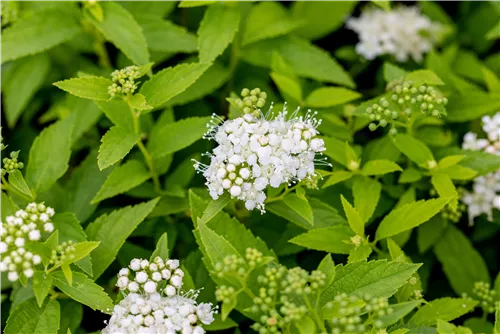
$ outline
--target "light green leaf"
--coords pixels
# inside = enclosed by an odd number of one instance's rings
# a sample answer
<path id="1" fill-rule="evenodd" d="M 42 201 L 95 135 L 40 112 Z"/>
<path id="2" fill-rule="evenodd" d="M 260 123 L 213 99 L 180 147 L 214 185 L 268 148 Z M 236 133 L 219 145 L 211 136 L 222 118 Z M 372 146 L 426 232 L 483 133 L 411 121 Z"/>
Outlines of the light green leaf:
<path id="1" fill-rule="evenodd" d="M 326 275 L 325 283 L 325 287 L 324 289 L 332 284 L 335 278 L 335 263 L 333 262 L 331 254 L 327 254 L 323 259 L 318 266 L 318 270 L 322 272 Z"/>
<path id="2" fill-rule="evenodd" d="M 448 168 L 449 167 L 455 165 L 464 159 L 466 157 L 463 155 L 452 155 L 442 158 L 438 163 L 438 167 L 442 169 Z"/>
<path id="3" fill-rule="evenodd" d="M 465 94 L 461 95 L 451 95 L 449 98 L 449 102 L 446 107 L 447 111 L 447 121 L 452 122 L 466 122 L 474 120 L 492 112 L 497 111 L 500 107 L 500 101 L 497 97 L 481 91 L 469 91 Z"/>
<path id="4" fill-rule="evenodd" d="M 67 264 L 63 264 L 65 265 L 61 265 L 61 269 L 66 279 L 66 280 L 71 287 L 72 284 L 72 280 L 73 274 L 71 269 L 69 265 Z"/>
<path id="5" fill-rule="evenodd" d="M 57 87 L 69 93 L 78 97 L 95 100 L 102 101 L 107 101 L 111 99 L 108 93 L 108 87 L 112 84 L 111 80 L 102 77 L 92 76 L 84 76 L 86 77 L 74 78 L 65 80 L 52 83 Z"/>
<path id="6" fill-rule="evenodd" d="M 206 131 L 207 130 L 206 125 L 210 121 L 210 117 L 190 117 L 171 123 L 166 124 L 151 135 L 150 141 L 148 143 L 148 148 L 152 156 L 156 158 L 162 157 L 180 150 L 189 146 L 201 138 Z"/>
<path id="7" fill-rule="evenodd" d="M 59 121 L 44 129 L 35 139 L 30 149 L 28 165 L 26 175 L 26 180 L 32 191 L 36 194 L 49 188 L 66 172 L 71 153 L 71 140 L 75 117 L 69 116 L 63 120 Z"/>
<path id="8" fill-rule="evenodd" d="M 149 63 L 150 57 L 147 43 L 141 28 L 134 18 L 125 8 L 114 2 L 104 2 L 100 4 L 103 10 L 104 15 L 104 19 L 100 22 L 90 15 L 85 15 L 99 31 L 103 34 L 106 39 L 112 43 L 126 55 L 134 64 L 141 65 Z"/>
<path id="9" fill-rule="evenodd" d="M 201 6 L 210 5 L 216 2 L 217 1 L 198 1 L 192 0 L 194 1 L 189 0 L 187 1 L 182 1 L 180 2 L 178 7 L 181 8 L 188 8 Z"/>
<path id="10" fill-rule="evenodd" d="M 157 73 L 148 81 L 143 84 L 140 91 L 145 97 L 149 104 L 154 107 L 157 107 L 165 103 L 177 95 L 183 92 L 197 80 L 212 64 L 208 64 L 191 63 L 189 64 L 181 64 L 174 67 L 169 67 Z"/>
<path id="11" fill-rule="evenodd" d="M 19 170 L 13 170 L 15 171 L 11 171 L 8 175 L 8 180 L 11 185 L 22 193 L 30 197 L 34 197 L 33 196 L 29 187 L 24 179 L 23 175 L 22 174 Z"/>
<path id="12" fill-rule="evenodd" d="M 439 198 L 437 199 L 423 200 L 406 204 L 390 212 L 381 222 L 376 232 L 376 240 L 380 240 L 400 233 L 413 228 L 427 221 L 435 215 L 446 205 L 449 200 L 448 198 Z"/>
<path id="13" fill-rule="evenodd" d="M 325 188 L 331 186 L 349 179 L 353 176 L 352 172 L 348 171 L 341 170 L 339 171 L 335 171 L 330 174 L 329 173 L 329 178 L 327 180 L 323 185 L 322 188 Z"/>
<path id="14" fill-rule="evenodd" d="M 500 93 L 500 80 L 495 74 L 495 73 L 485 66 L 482 66 L 481 69 L 483 76 L 485 82 L 489 92 L 493 94 L 497 94 Z"/>
<path id="15" fill-rule="evenodd" d="M 98 218 L 85 229 L 89 240 L 100 241 L 99 247 L 92 252 L 93 264 L 94 278 L 98 278 L 113 261 L 118 253 L 119 250 L 125 241 L 135 229 L 151 212 L 158 202 L 159 198 L 133 206 L 128 206 L 114 211 L 109 214 L 102 215 Z"/>
<path id="16" fill-rule="evenodd" d="M 137 160 L 130 160 L 122 165 L 115 168 L 109 175 L 97 194 L 91 202 L 92 204 L 97 203 L 105 199 L 110 198 L 123 193 L 141 184 L 151 177 L 150 176 L 149 172 L 142 163 Z"/>
<path id="17" fill-rule="evenodd" d="M 456 189 L 451 179 L 447 174 L 441 173 L 437 173 L 431 177 L 431 182 L 440 197 L 451 199 L 449 204 L 451 209 L 455 211 L 457 209 L 458 201 L 458 194 Z"/>
<path id="18" fill-rule="evenodd" d="M 413 83 L 413 85 L 418 86 L 425 84 L 430 85 L 444 85 L 444 83 L 437 75 L 437 74 L 430 70 L 424 69 L 426 70 L 418 70 L 411 72 L 406 76 L 405 80 L 414 82 Z"/>
<path id="19" fill-rule="evenodd" d="M 292 19 L 285 8 L 280 3 L 274 2 L 261 2 L 251 7 L 248 17 L 244 35 L 242 39 L 242 46 L 249 44 L 265 39 L 288 34 L 298 27 L 304 22 L 299 19 Z"/>
<path id="20" fill-rule="evenodd" d="M 137 93 L 128 98 L 126 98 L 126 100 L 129 104 L 131 108 L 141 111 L 147 111 L 152 110 L 152 106 L 148 105 L 148 104 L 143 94 Z"/>
<path id="21" fill-rule="evenodd" d="M 223 304 L 222 302 L 221 313 L 221 317 L 222 321 L 225 321 L 228 317 L 231 311 L 235 308 L 237 303 L 237 299 L 239 292 L 232 294 L 229 298 L 230 302 L 228 303 L 224 302 Z"/>
<path id="22" fill-rule="evenodd" d="M 28 16 L 18 20 L 11 26 L 2 30 L 2 49 L 1 58 L 2 63 L 29 55 L 33 55 L 42 52 L 71 39 L 81 32 L 81 26 L 76 18 L 56 8 L 34 15 Z"/>
<path id="23" fill-rule="evenodd" d="M 452 298 L 440 298 L 432 301 L 422 307 L 410 318 L 409 323 L 417 325 L 435 325 L 438 320 L 450 321 L 459 317 L 473 310 L 478 303 L 478 302 L 470 299 Z"/>
<path id="24" fill-rule="evenodd" d="M 69 257 L 65 260 L 54 266 L 51 268 L 57 268 L 61 266 L 65 275 L 68 279 L 68 283 L 72 286 L 71 279 L 71 271 L 69 265 L 78 261 L 86 257 L 95 249 L 99 246 L 100 242 L 90 242 L 84 241 L 86 242 L 81 242 L 74 244 L 74 250 L 72 253 L 73 257 Z"/>
<path id="25" fill-rule="evenodd" d="M 427 166 L 428 161 L 434 161 L 433 155 L 429 148 L 421 141 L 407 134 L 398 134 L 395 139 L 395 144 L 398 149 L 411 160 L 419 165 Z"/>
<path id="26" fill-rule="evenodd" d="M 391 63 L 387 62 L 385 62 L 383 66 L 383 72 L 385 81 L 388 83 L 394 80 L 399 80 L 403 79 L 407 76 L 408 72 L 401 68 Z"/>
<path id="27" fill-rule="evenodd" d="M 496 307 L 495 316 L 494 333 L 495 334 L 499 334 L 500 332 L 500 303 L 497 303 Z"/>
<path id="28" fill-rule="evenodd" d="M 224 194 L 220 196 L 217 200 L 212 200 L 208 205 L 204 211 L 203 214 L 197 223 L 195 221 L 195 226 L 202 224 L 205 224 L 212 219 L 228 205 L 231 200 L 231 198 L 228 193 L 224 193 Z"/>
<path id="29" fill-rule="evenodd" d="M 395 261 L 389 262 L 384 260 L 364 262 L 363 261 L 345 265 L 345 266 L 340 265 L 336 267 L 336 275 L 334 281 L 322 295 L 320 299 L 321 304 L 323 305 L 332 300 L 337 295 L 341 293 L 361 297 L 368 294 L 374 297 L 382 297 L 387 298 L 393 295 L 399 288 L 405 284 L 409 278 L 421 266 L 418 264 L 407 264 Z"/>
<path id="30" fill-rule="evenodd" d="M 3 80 L 2 90 L 4 99 L 4 110 L 7 123 L 11 129 L 15 125 L 18 119 L 26 108 L 34 95 L 40 88 L 43 85 L 44 81 L 50 70 L 51 64 L 50 59 L 46 53 L 34 56 L 26 57 L 16 61 L 10 65 L 8 80 Z M 5 31 L 2 34 L 2 50 L 5 50 Z"/>
<path id="31" fill-rule="evenodd" d="M 383 323 L 384 327 L 387 327 L 391 325 L 396 323 L 396 322 L 404 317 L 412 311 L 415 307 L 419 306 L 422 302 L 421 300 L 411 300 L 413 301 L 404 302 L 392 305 L 391 304 L 392 312 L 379 318 Z"/>
<path id="32" fill-rule="evenodd" d="M 477 151 L 461 151 L 467 156 L 461 161 L 461 165 L 456 165 L 452 167 L 463 166 L 472 169 L 477 172 L 478 175 L 484 175 L 500 170 L 500 156 L 498 155 Z M 462 169 L 459 174 L 454 171 L 455 176 L 462 174 L 461 176 L 467 175 L 468 173 L 470 177 L 470 170 L 469 173 Z M 450 168 L 447 168 L 446 171 L 450 177 L 455 178 L 450 173 Z"/>
<path id="33" fill-rule="evenodd" d="M 89 307 L 94 310 L 99 310 L 105 313 L 111 313 L 113 306 L 113 302 L 109 296 L 104 292 L 103 288 L 98 285 L 81 273 L 77 272 L 73 272 L 73 281 L 71 286 L 67 284 L 64 274 L 60 271 L 57 271 L 52 274 L 55 286 L 71 298 Z"/>
<path id="34" fill-rule="evenodd" d="M 293 322 L 297 328 L 300 334 L 304 334 L 315 333 L 317 332 L 316 327 L 315 321 L 308 315 L 304 315 L 300 320 L 296 320 Z"/>
<path id="35" fill-rule="evenodd" d="M 398 171 L 402 171 L 401 167 L 395 163 L 389 160 L 370 160 L 363 165 L 361 172 L 365 175 L 369 176 L 374 175 L 381 175 Z"/>
<path id="36" fill-rule="evenodd" d="M 207 9 L 198 29 L 198 46 L 200 63 L 211 63 L 221 54 L 232 41 L 239 27 L 240 19 L 240 10 L 239 6 L 228 6 L 218 3 L 211 6 Z"/>
<path id="37" fill-rule="evenodd" d="M 310 224 L 313 225 L 314 223 L 313 218 L 313 214 L 311 206 L 309 204 L 308 200 L 304 198 L 300 198 L 296 193 L 290 193 L 285 196 L 283 200 L 285 204 L 289 206 L 289 207 L 303 218 Z"/>
<path id="38" fill-rule="evenodd" d="M 440 319 L 438 319 L 437 322 L 437 326 L 438 334 L 473 334 L 472 330 L 466 327 L 458 326 L 456 326 Z"/>
<path id="39" fill-rule="evenodd" d="M 348 259 L 348 263 L 352 263 L 362 261 L 366 261 L 372 252 L 371 246 L 364 244 L 357 246 L 353 249 L 351 251 L 349 254 Z"/>
<path id="40" fill-rule="evenodd" d="M 7 325 L 4 330 L 4 334 L 18 334 L 22 333 L 45 334 L 57 334 L 59 329 L 60 311 L 58 300 L 53 300 L 47 303 L 46 307 L 38 308 L 35 298 L 31 298 L 21 303 L 12 311 L 7 321 Z"/>
<path id="41" fill-rule="evenodd" d="M 352 189 L 354 200 L 354 205 L 356 210 L 363 222 L 363 223 L 367 223 L 375 211 L 380 197 L 382 186 L 378 181 L 368 178 L 360 177 L 356 177 L 354 180 Z"/>
<path id="42" fill-rule="evenodd" d="M 52 285 L 53 280 L 51 275 L 46 273 L 42 271 L 36 271 L 33 276 L 33 281 L 32 283 L 34 292 L 38 306 L 41 308 L 43 304 L 43 302 L 47 296 Z"/>
<path id="43" fill-rule="evenodd" d="M 404 170 L 401 174 L 398 181 L 400 183 L 412 183 L 417 181 L 421 179 L 422 175 L 418 169 L 409 167 L 411 168 L 409 168 Z"/>
<path id="44" fill-rule="evenodd" d="M 447 277 L 450 284 L 454 290 L 459 295 L 463 293 L 472 294 L 474 283 L 479 281 L 490 282 L 488 268 L 484 260 L 478 251 L 473 246 L 470 240 L 459 230 L 455 227 L 450 225 L 446 231 L 434 246 L 434 251 L 438 259 L 443 266 L 443 270 Z"/>
<path id="45" fill-rule="evenodd" d="M 306 99 L 305 104 L 310 107 L 319 108 L 325 108 L 347 103 L 348 102 L 355 100 L 361 97 L 361 94 L 351 90 L 341 87 L 321 87 L 311 92 Z"/>
<path id="46" fill-rule="evenodd" d="M 499 22 L 492 28 L 488 32 L 486 35 L 486 38 L 489 39 L 499 39 L 500 37 L 500 22 Z"/>
<path id="47" fill-rule="evenodd" d="M 477 176 L 479 174 L 474 170 L 457 164 L 446 168 L 441 171 L 446 174 L 453 180 L 470 180 Z"/>
<path id="48" fill-rule="evenodd" d="M 342 225 L 337 225 L 329 227 L 312 229 L 305 233 L 299 235 L 288 241 L 289 242 L 312 249 L 325 251 L 337 254 L 348 254 L 353 247 L 350 243 L 350 238 L 355 235 L 348 226 Z"/>
<path id="49" fill-rule="evenodd" d="M 112 126 L 101 139 L 101 145 L 99 149 L 98 160 L 98 165 L 100 170 L 107 168 L 125 157 L 135 145 L 140 136 L 139 134 L 136 134 L 130 130 L 119 126 Z"/>
<path id="50" fill-rule="evenodd" d="M 152 254 L 150 258 L 150 261 L 154 261 L 155 258 L 158 257 L 162 258 L 164 260 L 169 258 L 168 237 L 167 233 L 165 231 L 159 239 L 157 243 L 156 247 Z"/>
<path id="51" fill-rule="evenodd" d="M 97 106 L 106 116 L 112 122 L 116 125 L 129 130 L 133 133 L 133 117 L 129 107 L 126 102 L 121 99 L 115 99 L 104 102 L 105 101 L 96 101 L 94 102 Z"/>
<path id="52" fill-rule="evenodd" d="M 351 205 L 344 197 L 345 196 L 341 195 L 341 199 L 342 205 L 348 221 L 349 225 L 351 228 L 356 234 L 360 236 L 364 236 L 364 222 L 360 215 Z"/>
<path id="53" fill-rule="evenodd" d="M 300 104 L 302 101 L 302 89 L 299 82 L 295 80 L 289 76 L 285 75 L 275 72 L 271 72 L 270 75 L 274 82 L 276 84 L 280 91 L 287 94 Z"/>
<path id="54" fill-rule="evenodd" d="M 1 211 L 1 218 L 3 222 L 8 215 L 14 215 L 17 210 L 19 210 L 19 208 L 13 201 L 5 192 L 1 192 L 1 198 L 0 202 L 1 204 L 1 208 L 0 213 Z"/>

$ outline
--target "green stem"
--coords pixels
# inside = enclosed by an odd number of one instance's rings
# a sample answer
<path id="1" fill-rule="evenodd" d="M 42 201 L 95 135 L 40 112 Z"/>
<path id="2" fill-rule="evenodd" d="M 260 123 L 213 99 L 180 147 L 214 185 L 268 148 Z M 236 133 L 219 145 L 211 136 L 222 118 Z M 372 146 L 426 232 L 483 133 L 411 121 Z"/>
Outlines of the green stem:
<path id="1" fill-rule="evenodd" d="M 277 197 L 273 197 L 266 199 L 264 203 L 266 204 L 271 203 L 277 201 L 283 200 L 284 198 L 287 194 L 295 189 L 296 186 L 297 188 L 297 184 L 293 186 L 289 188 L 288 189 L 288 185 L 285 189 L 285 191 L 278 196 Z"/>
<path id="2" fill-rule="evenodd" d="M 303 298 L 308 309 L 313 319 L 321 330 L 323 334 L 324 333 L 326 332 L 326 327 L 325 329 L 324 323 L 319 317 L 316 311 L 316 309 L 313 309 L 307 296 L 305 295 L 304 294 Z"/>

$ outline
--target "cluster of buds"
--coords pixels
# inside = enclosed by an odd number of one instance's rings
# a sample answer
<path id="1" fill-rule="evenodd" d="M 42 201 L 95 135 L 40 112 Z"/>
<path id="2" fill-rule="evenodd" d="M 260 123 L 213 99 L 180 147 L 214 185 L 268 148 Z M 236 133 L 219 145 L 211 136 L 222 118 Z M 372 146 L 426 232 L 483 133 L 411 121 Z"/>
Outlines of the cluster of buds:
<path id="1" fill-rule="evenodd" d="M 480 300 L 480 306 L 488 313 L 494 313 L 496 304 L 500 299 L 496 291 L 491 289 L 490 283 L 484 282 L 475 282 L 473 290 L 473 294 Z"/>
<path id="2" fill-rule="evenodd" d="M 171 259 L 164 261 L 160 257 L 156 257 L 153 262 L 143 259 L 133 259 L 130 263 L 129 268 L 124 268 L 119 271 L 117 285 L 122 292 L 127 293 L 137 293 L 146 294 L 157 293 L 160 283 L 165 282 L 166 285 L 163 291 L 169 297 L 176 295 L 182 286 L 183 282 L 184 273 L 179 267 L 179 261 Z"/>
<path id="3" fill-rule="evenodd" d="M 385 127 L 389 124 L 391 125 L 390 134 L 394 135 L 397 134 L 396 124 L 401 123 L 406 124 L 414 112 L 418 112 L 424 115 L 430 115 L 438 118 L 446 115 L 445 107 L 448 102 L 447 98 L 439 96 L 439 92 L 431 86 L 422 85 L 415 87 L 411 81 L 404 81 L 406 82 L 391 84 L 389 96 L 380 98 L 378 102 L 373 104 L 365 110 L 373 122 L 369 124 L 369 128 L 372 132 L 380 126 Z"/>
<path id="4" fill-rule="evenodd" d="M 328 303 L 327 307 L 335 310 L 336 316 L 331 320 L 332 328 L 332 333 L 338 334 L 347 333 L 361 333 L 372 332 L 383 328 L 384 324 L 379 318 L 392 313 L 393 309 L 389 305 L 387 298 L 373 298 L 368 295 L 359 298 L 355 296 L 348 296 L 344 293 L 335 297 L 333 301 Z"/>
<path id="5" fill-rule="evenodd" d="M 245 207 L 249 210 L 256 208 L 264 212 L 266 195 L 264 191 L 268 185 L 276 189 L 284 184 L 290 185 L 312 177 L 316 177 L 315 163 L 329 165 L 324 159 L 315 159 L 316 154 L 325 150 L 324 141 L 317 137 L 319 133 L 316 128 L 322 123 L 313 117 L 317 114 L 308 112 L 305 117 L 297 116 L 298 110 L 288 120 L 286 108 L 273 119 L 267 119 L 268 115 L 257 118 L 252 114 L 246 114 L 242 117 L 224 122 L 219 116 L 215 115 L 208 126 L 209 130 L 204 138 L 214 139 L 219 145 L 208 155 L 212 158 L 209 166 L 196 161 L 194 167 L 205 176 L 211 197 L 215 200 L 226 191 L 233 197 L 245 202 Z"/>
<path id="6" fill-rule="evenodd" d="M 0 269 L 1 272 L 8 272 L 8 280 L 13 281 L 18 280 L 21 274 L 28 278 L 32 277 L 34 273 L 34 267 L 41 263 L 41 257 L 25 249 L 27 243 L 40 241 L 41 237 L 41 230 L 50 233 L 54 231 L 54 226 L 50 220 L 54 213 L 54 209 L 47 207 L 42 203 L 29 203 L 25 210 L 20 210 L 16 212 L 14 216 L 10 216 L 6 217 L 6 222 L 1 224 L 0 229 L 0 252 L 1 256 Z"/>
<path id="7" fill-rule="evenodd" d="M 0 151 L 4 150 L 7 146 L 8 145 L 4 145 L 3 140 L 3 136 L 1 134 L 1 129 L 2 129 L 0 126 Z"/>
<path id="8" fill-rule="evenodd" d="M 24 165 L 23 163 L 18 161 L 19 151 L 14 151 L 10 153 L 10 158 L 7 157 L 3 159 L 3 168 L 1 168 L 1 175 L 3 176 L 8 173 L 12 172 L 12 171 L 21 169 L 25 166 Z"/>
<path id="9" fill-rule="evenodd" d="M 261 108 L 266 104 L 267 93 L 262 91 L 258 88 L 251 90 L 244 88 L 241 93 L 242 98 L 243 99 L 239 98 L 234 101 L 235 105 L 245 114 L 251 114 L 256 117 L 260 116 L 262 112 L 260 108 Z"/>
<path id="10" fill-rule="evenodd" d="M 447 220 L 452 222 L 455 223 L 459 222 L 463 214 L 467 209 L 466 205 L 464 203 L 460 202 L 459 202 L 456 208 L 454 210 L 450 204 L 445 205 L 445 206 L 441 211 L 441 215 L 444 220 Z M 432 197 L 438 197 L 437 191 L 435 189 L 431 189 L 429 193 Z M 458 188 L 457 191 L 459 195 L 460 196 L 464 191 L 462 188 Z"/>
<path id="11" fill-rule="evenodd" d="M 70 240 L 60 244 L 54 249 L 52 250 L 51 257 L 49 261 L 49 264 L 51 264 L 56 267 L 60 265 L 68 260 L 73 260 L 75 256 L 74 252 L 76 251 L 74 244 L 72 240 Z"/>
<path id="12" fill-rule="evenodd" d="M 142 76 L 138 66 L 132 65 L 120 70 L 113 71 L 111 75 L 113 83 L 108 88 L 108 93 L 111 97 L 115 97 L 117 95 L 124 95 L 133 94 L 138 87 L 138 83 L 134 81 Z"/>
<path id="13" fill-rule="evenodd" d="M 111 318 L 102 332 L 103 334 L 142 333 L 168 333 L 201 334 L 206 333 L 202 326 L 212 323 L 219 307 L 213 307 L 211 303 L 197 303 L 199 291 L 191 290 L 185 293 L 180 290 L 183 283 L 184 272 L 179 268 L 179 261 L 171 259 L 164 260 L 157 256 L 153 262 L 142 259 L 133 259 L 128 268 L 121 269 L 118 275 L 117 285 L 125 295 L 124 299 L 114 307 Z"/>
<path id="14" fill-rule="evenodd" d="M 226 275 L 235 275 L 241 279 L 245 279 L 249 272 L 250 272 L 257 267 L 261 266 L 264 262 L 263 254 L 259 251 L 253 248 L 247 248 L 245 254 L 245 258 L 235 255 L 230 255 L 225 257 L 222 262 L 218 262 L 214 264 L 215 275 L 222 278 Z"/>

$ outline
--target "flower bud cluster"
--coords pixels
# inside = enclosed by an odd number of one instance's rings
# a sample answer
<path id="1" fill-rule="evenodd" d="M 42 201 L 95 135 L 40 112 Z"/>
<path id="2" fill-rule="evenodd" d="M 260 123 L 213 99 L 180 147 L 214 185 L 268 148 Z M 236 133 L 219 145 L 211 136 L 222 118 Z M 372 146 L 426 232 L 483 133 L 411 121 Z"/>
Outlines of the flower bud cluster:
<path id="1" fill-rule="evenodd" d="M 63 263 L 68 260 L 72 260 L 76 257 L 74 253 L 76 249 L 72 240 L 70 240 L 60 244 L 54 249 L 52 250 L 51 257 L 49 261 L 49 264 L 51 264 L 55 266 L 59 266 Z"/>
<path id="2" fill-rule="evenodd" d="M 50 233 L 54 231 L 54 226 L 50 220 L 54 213 L 54 209 L 47 207 L 42 203 L 29 203 L 25 210 L 20 210 L 16 212 L 14 216 L 10 216 L 6 217 L 6 222 L 1 224 L 0 229 L 0 252 L 1 256 L 0 269 L 1 272 L 8 272 L 8 280 L 13 281 L 18 280 L 21 274 L 28 278 L 32 277 L 34 273 L 34 267 L 41 263 L 41 257 L 25 249 L 27 243 L 40 241 L 41 237 L 41 230 Z"/>
<path id="3" fill-rule="evenodd" d="M 119 95 L 133 94 L 138 87 L 138 83 L 135 82 L 135 79 L 142 77 L 138 66 L 132 65 L 120 70 L 113 71 L 111 75 L 113 84 L 108 87 L 108 94 L 112 97 Z"/>
<path id="4" fill-rule="evenodd" d="M 2 176 L 15 170 L 21 169 L 25 166 L 24 165 L 23 163 L 18 161 L 18 159 L 19 151 L 14 151 L 10 153 L 10 158 L 7 158 L 7 157 L 3 159 L 3 167 L 1 170 L 1 174 Z"/>
<path id="5" fill-rule="evenodd" d="M 441 215 L 444 220 L 447 220 L 452 222 L 455 223 L 459 222 L 463 214 L 467 209 L 466 205 L 464 203 L 460 202 L 459 202 L 455 211 L 448 203 L 441 211 Z M 432 197 L 438 197 L 437 191 L 435 189 L 431 189 L 429 193 Z M 457 188 L 457 192 L 460 198 L 460 195 L 464 192 L 463 188 Z"/>
<path id="6" fill-rule="evenodd" d="M 327 307 L 335 309 L 338 315 L 331 320 L 332 328 L 332 333 L 338 334 L 349 333 L 361 333 L 372 332 L 376 329 L 381 329 L 385 326 L 379 318 L 392 313 L 393 309 L 389 305 L 387 298 L 373 298 L 368 295 L 361 298 L 353 296 L 348 296 L 344 293 L 335 297 L 334 301 L 327 304 Z M 370 323 L 366 323 L 366 319 L 370 319 Z"/>
<path id="7" fill-rule="evenodd" d="M 112 315 L 107 325 L 103 330 L 102 334 L 143 333 L 168 333 L 201 334 L 205 332 L 202 326 L 212 323 L 218 307 L 213 308 L 211 303 L 197 303 L 199 291 L 191 290 L 182 294 L 181 289 L 183 282 L 184 273 L 179 267 L 179 261 L 171 259 L 164 260 L 157 256 L 153 262 L 142 259 L 133 259 L 128 268 L 121 269 L 118 275 L 117 285 L 127 296 L 114 307 Z"/>
<path id="8" fill-rule="evenodd" d="M 179 261 L 170 259 L 164 261 L 160 257 L 156 257 L 153 262 L 143 259 L 133 259 L 130 263 L 129 268 L 124 268 L 120 270 L 118 274 L 117 287 L 125 293 L 134 293 L 147 294 L 158 293 L 160 283 L 165 282 L 166 286 L 162 290 L 167 296 L 171 297 L 177 295 L 183 283 L 184 272 L 179 267 Z"/>
<path id="9" fill-rule="evenodd" d="M 223 122 L 217 115 L 208 126 L 209 130 L 205 137 L 216 140 L 218 145 L 209 156 L 212 158 L 209 166 L 196 161 L 194 167 L 205 176 L 211 197 L 215 200 L 225 192 L 229 193 L 232 198 L 237 198 L 245 202 L 245 206 L 249 210 L 256 208 L 264 212 L 266 195 L 264 191 L 268 185 L 276 189 L 283 184 L 290 184 L 316 176 L 315 162 L 326 164 L 323 159 L 315 159 L 316 154 L 325 150 L 324 141 L 317 137 L 319 133 L 316 128 L 322 123 L 314 118 L 315 113 L 307 113 L 306 117 L 293 115 L 288 121 L 286 107 L 276 118 L 269 120 L 264 117 L 257 118 L 251 114 Z"/>
<path id="10" fill-rule="evenodd" d="M 7 146 L 8 145 L 4 145 L 3 140 L 3 136 L 1 134 L 1 129 L 2 129 L 0 126 L 0 151 L 4 150 Z M 2 4 L 1 6 L 3 6 Z"/>
<path id="11" fill-rule="evenodd" d="M 267 93 L 263 92 L 258 88 L 251 90 L 244 88 L 241 93 L 243 99 L 239 98 L 235 100 L 235 105 L 245 114 L 250 114 L 256 117 L 260 116 L 262 112 L 260 108 L 261 108 L 266 104 Z"/>
<path id="12" fill-rule="evenodd" d="M 371 60 L 381 55 L 391 55 L 399 62 L 406 62 L 411 58 L 417 62 L 421 62 L 425 53 L 429 52 L 438 41 L 443 29 L 440 24 L 433 22 L 427 17 L 421 14 L 417 7 L 411 7 L 401 6 L 388 11 L 380 9 L 370 8 L 364 11 L 359 18 L 351 18 L 347 20 L 346 26 L 357 33 L 360 41 L 356 46 L 356 52 L 367 59 Z"/>
<path id="13" fill-rule="evenodd" d="M 480 300 L 480 305 L 486 312 L 491 313 L 495 313 L 495 306 L 498 301 L 500 301 L 500 296 L 498 296 L 496 291 L 491 289 L 490 283 L 484 282 L 475 282 L 473 290 L 473 294 Z"/>
<path id="14" fill-rule="evenodd" d="M 407 81 L 391 85 L 390 92 L 388 97 L 381 97 L 378 102 L 373 104 L 365 110 L 373 122 L 368 126 L 371 131 L 376 130 L 379 126 L 386 127 L 389 123 L 391 126 L 390 134 L 394 135 L 398 133 L 394 123 L 396 121 L 406 123 L 414 112 L 419 112 L 425 115 L 431 115 L 438 118 L 446 115 L 445 107 L 448 102 L 447 98 L 439 96 L 439 92 L 435 88 L 426 85 L 422 85 L 415 87 L 412 81 Z"/>

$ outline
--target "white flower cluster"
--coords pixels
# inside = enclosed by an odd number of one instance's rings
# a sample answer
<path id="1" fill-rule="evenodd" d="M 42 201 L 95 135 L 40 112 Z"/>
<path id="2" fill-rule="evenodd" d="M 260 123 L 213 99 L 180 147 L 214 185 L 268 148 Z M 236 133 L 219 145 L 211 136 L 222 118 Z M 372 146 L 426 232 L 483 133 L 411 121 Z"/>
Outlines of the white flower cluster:
<path id="1" fill-rule="evenodd" d="M 437 42 L 436 36 L 440 34 L 442 30 L 441 25 L 432 21 L 427 17 L 421 14 L 417 7 L 409 7 L 401 6 L 390 11 L 374 8 L 370 8 L 364 11 L 359 18 L 349 18 L 346 23 L 347 28 L 351 29 L 358 34 L 360 41 L 356 46 L 356 52 L 367 59 L 372 60 L 378 56 L 387 54 L 394 56 L 397 61 L 402 62 L 406 62 L 410 57 L 417 62 L 421 62 L 424 54 L 431 50 L 433 45 Z"/>
<path id="2" fill-rule="evenodd" d="M 210 165 L 205 165 L 195 161 L 194 167 L 206 177 L 208 187 L 211 197 L 215 200 L 226 191 L 230 193 L 231 197 L 245 201 L 245 205 L 248 210 L 256 208 L 264 212 L 265 190 L 268 185 L 277 189 L 282 184 L 291 184 L 316 175 L 315 168 L 315 162 L 325 162 L 321 159 L 315 159 L 316 154 L 325 150 L 324 141 L 316 136 L 320 133 L 317 129 L 321 122 L 314 118 L 315 114 L 308 112 L 306 116 L 296 116 L 297 112 L 288 120 L 286 108 L 273 119 L 268 119 L 269 114 L 265 117 L 258 118 L 251 114 L 246 114 L 242 117 L 226 121 L 214 115 L 205 138 L 214 139 L 219 145 L 212 151 Z"/>
<path id="3" fill-rule="evenodd" d="M 461 200 L 468 206 L 469 222 L 472 224 L 474 218 L 482 214 L 486 214 L 489 221 L 493 221 L 493 209 L 500 210 L 500 170 L 484 176 L 479 177 L 474 180 L 472 192 L 465 192 Z M 478 139 L 477 134 L 470 132 L 465 135 L 462 147 L 466 149 L 478 151 L 484 150 L 486 152 L 491 154 L 500 155 L 500 112 L 497 112 L 494 117 L 486 116 L 482 118 L 484 131 L 487 135 L 488 139 Z"/>
<path id="4" fill-rule="evenodd" d="M 214 321 L 214 315 L 217 311 L 217 307 L 213 308 L 211 303 L 197 303 L 198 291 L 191 290 L 185 293 L 180 292 L 184 273 L 179 267 L 179 260 L 168 260 L 164 261 L 157 256 L 153 262 L 141 259 L 133 259 L 128 268 L 124 268 L 119 272 L 117 286 L 125 293 L 129 292 L 121 302 L 115 306 L 107 327 L 103 329 L 102 334 L 148 334 L 172 334 L 176 333 L 189 334 L 205 334 L 202 324 L 208 325 Z M 128 279 L 131 272 L 135 273 L 134 279 Z"/>
<path id="5" fill-rule="evenodd" d="M 20 210 L 16 212 L 14 216 L 8 216 L 5 223 L 2 222 L 0 226 L 0 252 L 1 256 L 0 267 L 0 272 L 8 272 L 8 280 L 12 281 L 16 281 L 21 273 L 27 278 L 33 277 L 34 272 L 34 266 L 41 263 L 41 256 L 25 250 L 25 244 L 28 242 L 35 242 L 41 240 L 41 229 L 46 232 L 53 232 L 54 226 L 50 220 L 54 213 L 54 209 L 46 206 L 42 203 L 29 203 L 25 210 Z"/>

